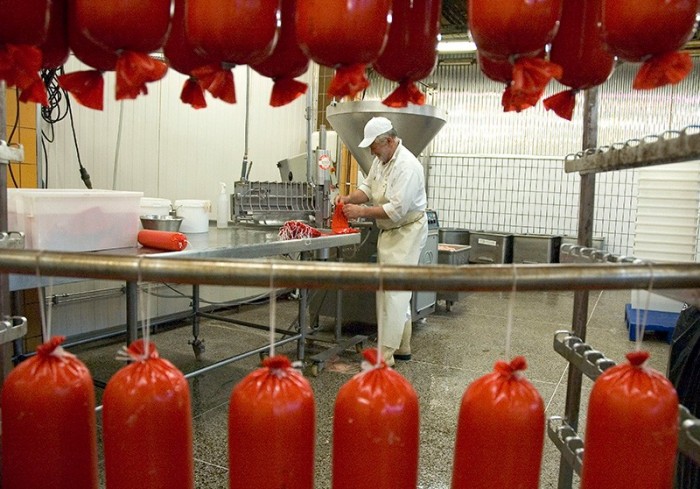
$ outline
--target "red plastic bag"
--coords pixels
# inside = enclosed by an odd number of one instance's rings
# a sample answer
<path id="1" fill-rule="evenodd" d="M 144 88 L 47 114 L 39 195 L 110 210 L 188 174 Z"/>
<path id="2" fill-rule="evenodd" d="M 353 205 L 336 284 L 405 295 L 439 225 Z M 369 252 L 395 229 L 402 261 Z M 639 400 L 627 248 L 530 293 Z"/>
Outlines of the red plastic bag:
<path id="1" fill-rule="evenodd" d="M 54 337 L 37 348 L 37 354 L 21 363 L 11 371 L 5 380 L 2 391 L 2 488 L 98 489 L 95 400 L 92 378 L 87 368 L 81 361 L 61 347 L 65 337 Z"/>
<path id="2" fill-rule="evenodd" d="M 132 343 L 127 350 L 127 354 L 132 362 L 118 371 L 108 382 L 103 397 L 103 434 L 106 486 L 111 489 L 132 489 L 140 487 L 152 489 L 194 489 L 193 437 L 189 385 L 183 374 L 167 360 L 160 358 L 153 342 L 146 343 L 141 339 Z"/>
<path id="3" fill-rule="evenodd" d="M 140 230 L 137 237 L 139 243 L 146 247 L 164 250 L 175 251 L 179 251 L 185 249 L 188 243 L 187 238 L 183 233 L 155 230 Z"/>
<path id="4" fill-rule="evenodd" d="M 650 353 L 643 351 L 626 354 L 629 363 L 617 365 L 608 369 L 596 379 L 589 400 L 584 444 L 585 448 L 581 489 L 616 488 L 672 488 L 678 435 L 678 397 L 671 383 L 660 373 L 645 365 Z"/>
<path id="5" fill-rule="evenodd" d="M 384 78 L 399 83 L 399 87 L 382 101 L 385 105 L 396 108 L 405 107 L 410 103 L 421 105 L 425 103 L 425 96 L 414 83 L 430 75 L 436 66 L 438 37 L 440 30 L 441 0 L 392 0 L 392 23 L 389 29 L 386 45 L 381 55 L 373 64 L 373 68 Z"/>
<path id="6" fill-rule="evenodd" d="M 505 83 L 506 87 L 503 93 L 501 103 L 505 112 L 515 111 L 519 112 L 528 108 L 535 106 L 541 97 L 544 91 L 544 87 L 540 86 L 533 87 L 532 89 L 524 88 L 516 89 L 512 86 L 514 66 L 508 59 L 493 59 L 489 58 L 479 51 L 477 51 L 477 59 L 480 69 L 489 79 L 500 82 Z M 544 49 L 535 57 L 539 58 L 544 56 Z"/>
<path id="7" fill-rule="evenodd" d="M 564 119 L 571 120 L 575 104 L 575 95 L 577 91 L 587 89 L 601 84 L 607 80 L 613 71 L 614 58 L 606 49 L 602 41 L 599 25 L 602 14 L 602 0 L 588 0 L 584 1 L 564 3 L 560 25 L 551 45 L 550 60 L 562 67 L 563 72 L 558 81 L 572 89 L 556 94 L 542 101 L 546 109 L 551 110 Z"/>
<path id="8" fill-rule="evenodd" d="M 386 365 L 383 360 L 377 368 L 377 349 L 369 349 L 362 352 L 368 369 L 356 375 L 341 388 L 336 397 L 333 422 L 332 489 L 355 489 L 365 487 L 377 489 L 416 488 L 418 472 L 419 424 L 419 407 L 417 394 L 407 379 Z"/>
<path id="9" fill-rule="evenodd" d="M 196 69 L 206 65 L 212 65 L 213 69 L 219 69 L 220 65 L 211 58 L 196 51 L 193 45 L 187 37 L 185 27 L 185 0 L 175 0 L 173 18 L 168 37 L 163 47 L 163 52 L 171 68 L 190 77 L 185 83 L 181 95 L 181 100 L 196 109 L 205 108 L 206 104 L 204 93 L 204 87 L 192 73 Z"/>
<path id="10" fill-rule="evenodd" d="M 678 51 L 692 36 L 695 29 L 698 0 L 618 0 L 603 2 L 602 19 L 602 36 L 608 50 L 614 55 L 625 61 L 636 62 L 644 62 L 633 83 L 634 89 L 651 89 L 668 84 L 678 83 L 686 77 L 692 69 L 692 62 L 688 53 Z"/>
<path id="11" fill-rule="evenodd" d="M 272 79 L 274 83 L 270 100 L 270 106 L 277 107 L 288 104 L 306 92 L 308 85 L 293 79 L 307 72 L 309 60 L 299 46 L 297 40 L 295 18 L 297 0 L 282 0 L 281 5 L 281 23 L 279 37 L 276 45 L 270 56 L 259 62 L 251 63 L 250 67 L 262 75 Z"/>
<path id="12" fill-rule="evenodd" d="M 481 377 L 470 384 L 463 396 L 458 420 L 452 482 L 452 489 L 537 489 L 543 449 L 545 418 L 542 398 L 534 387 L 521 373 L 527 368 L 524 356 L 517 356 L 509 363 L 498 361 L 494 366 L 494 371 Z"/>
<path id="13" fill-rule="evenodd" d="M 301 48 L 309 58 L 324 66 L 335 68 L 336 72 L 329 86 L 328 96 L 340 98 L 347 96 L 352 97 L 370 85 L 365 73 L 366 66 L 378 58 L 385 46 L 389 24 L 387 18 L 391 10 L 391 0 L 359 0 L 351 2 L 344 0 L 305 0 L 298 3 L 296 18 L 297 39 Z"/>
<path id="14" fill-rule="evenodd" d="M 68 0 L 52 0 L 49 12 L 49 22 L 45 41 L 39 46 L 42 52 L 42 67 L 48 69 L 60 67 L 67 59 L 69 54 L 68 37 L 67 31 L 68 27 Z"/>
<path id="15" fill-rule="evenodd" d="M 74 0 L 74 4 L 76 28 L 80 29 L 86 37 L 119 55 L 116 64 L 116 100 L 131 99 L 148 92 L 145 84 L 162 79 L 167 71 L 167 63 L 151 58 L 147 54 L 161 48 L 165 40 L 170 24 L 171 0 L 152 0 L 148 2 L 137 0 L 121 0 L 117 2 L 100 2 L 96 3 L 91 0 Z"/>
<path id="16" fill-rule="evenodd" d="M 315 406 L 313 392 L 309 383 L 301 373 L 293 368 L 288 358 L 284 356 L 275 356 L 263 360 L 263 366 L 248 375 L 234 387 L 230 397 L 228 435 L 229 471 L 229 489 L 313 489 L 314 478 L 315 422 Z"/>

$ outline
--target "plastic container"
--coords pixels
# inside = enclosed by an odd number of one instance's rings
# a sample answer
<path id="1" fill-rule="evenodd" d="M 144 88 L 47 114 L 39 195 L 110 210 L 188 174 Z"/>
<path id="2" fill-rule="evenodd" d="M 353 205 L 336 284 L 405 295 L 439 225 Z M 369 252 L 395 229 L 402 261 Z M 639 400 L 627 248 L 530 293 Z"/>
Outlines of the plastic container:
<path id="1" fill-rule="evenodd" d="M 220 192 L 218 196 L 217 207 L 217 228 L 228 228 L 229 212 L 229 199 L 226 190 L 226 184 L 223 182 L 219 182 L 220 188 Z"/>
<path id="2" fill-rule="evenodd" d="M 25 248 L 57 251 L 93 251 L 137 246 L 137 235 L 139 230 L 140 202 L 142 192 L 76 189 L 18 189 L 8 194 L 8 198 L 13 202 L 7 206 L 13 215 L 7 220 L 12 221 L 17 231 L 25 232 Z"/>
<path id="3" fill-rule="evenodd" d="M 171 201 L 168 199 L 158 198 L 142 197 L 140 200 L 141 215 L 150 215 L 165 216 L 169 215 L 171 208 Z"/>
<path id="4" fill-rule="evenodd" d="M 209 231 L 209 213 L 211 209 L 211 202 L 208 200 L 175 200 L 174 205 L 177 215 L 184 218 L 179 232 L 186 233 L 204 233 Z"/>

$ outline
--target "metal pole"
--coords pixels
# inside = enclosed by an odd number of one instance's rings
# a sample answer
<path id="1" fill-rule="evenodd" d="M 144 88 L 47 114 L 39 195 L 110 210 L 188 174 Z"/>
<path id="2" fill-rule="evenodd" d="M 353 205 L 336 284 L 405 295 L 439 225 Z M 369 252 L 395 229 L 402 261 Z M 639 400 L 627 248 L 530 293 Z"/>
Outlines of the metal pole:
<path id="1" fill-rule="evenodd" d="M 0 160 L 0 232 L 4 232 L 8 231 L 8 213 L 7 190 L 8 184 L 7 180 L 8 162 Z M 9 286 L 9 276 L 6 274 L 0 274 L 0 316 L 11 316 L 11 302 Z M 12 368 L 12 343 L 0 344 L 0 380 L 4 381 L 5 378 Z M 6 141 L 7 136 L 6 125 L 6 84 L 0 80 L 0 140 Z"/>
<path id="2" fill-rule="evenodd" d="M 587 247 L 591 246 L 592 240 L 594 216 L 595 184 L 595 173 L 581 175 L 578 226 L 578 244 Z M 577 369 L 569 365 L 564 416 L 567 422 L 574 430 L 578 429 L 582 382 L 582 373 Z M 597 147 L 598 89 L 594 88 L 585 91 L 584 104 L 582 150 Z M 574 298 L 572 325 L 575 335 L 585 341 L 588 315 L 589 294 L 588 290 L 575 291 Z M 558 485 L 558 489 L 571 489 L 573 481 L 573 469 L 561 455 Z"/>
<path id="3" fill-rule="evenodd" d="M 36 250 L 0 250 L 0 272 L 35 276 L 38 268 L 43 279 L 49 277 L 74 277 L 112 280 L 164 282 L 183 284 L 236 285 L 240 286 L 269 287 L 270 276 L 274 271 L 275 287 L 284 288 L 337 289 L 375 291 L 381 286 L 384 290 L 457 291 L 512 291 L 513 269 L 518 274 L 518 291 L 569 290 L 615 290 L 642 289 L 648 286 L 653 271 L 654 287 L 660 293 L 670 294 L 666 289 L 682 289 L 684 300 L 700 304 L 700 280 L 700 263 L 653 264 L 653 269 L 647 264 L 619 263 L 520 265 L 472 265 L 468 267 L 456 267 L 445 265 L 420 266 L 398 265 L 379 266 L 372 263 L 330 262 L 276 260 L 272 261 L 168 258 L 82 253 L 53 252 Z M 26 288 L 35 288 L 39 279 L 32 277 L 21 283 Z"/>

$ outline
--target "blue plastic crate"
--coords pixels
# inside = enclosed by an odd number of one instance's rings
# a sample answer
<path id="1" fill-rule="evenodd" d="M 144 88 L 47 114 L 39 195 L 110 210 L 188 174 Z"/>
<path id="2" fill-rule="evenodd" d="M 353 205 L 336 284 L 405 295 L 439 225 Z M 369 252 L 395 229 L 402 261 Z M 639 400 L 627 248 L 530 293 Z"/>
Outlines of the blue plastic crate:
<path id="1" fill-rule="evenodd" d="M 646 319 L 645 332 L 652 331 L 657 331 L 665 334 L 667 343 L 671 343 L 674 329 L 680 313 L 672 312 L 648 310 L 646 313 Z M 625 319 L 628 331 L 630 341 L 636 341 L 637 320 L 644 321 L 645 317 L 645 311 L 633 308 L 631 304 L 626 304 L 625 309 Z"/>

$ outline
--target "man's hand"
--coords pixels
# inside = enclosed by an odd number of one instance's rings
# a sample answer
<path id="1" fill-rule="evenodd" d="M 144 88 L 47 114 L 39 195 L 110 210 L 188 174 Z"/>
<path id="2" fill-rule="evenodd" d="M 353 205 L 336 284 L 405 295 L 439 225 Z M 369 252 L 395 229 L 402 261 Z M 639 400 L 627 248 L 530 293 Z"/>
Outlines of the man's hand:
<path id="1" fill-rule="evenodd" d="M 363 217 L 363 212 L 365 208 L 363 206 L 354 204 L 344 204 L 343 208 L 343 212 L 348 219 L 355 219 Z"/>

